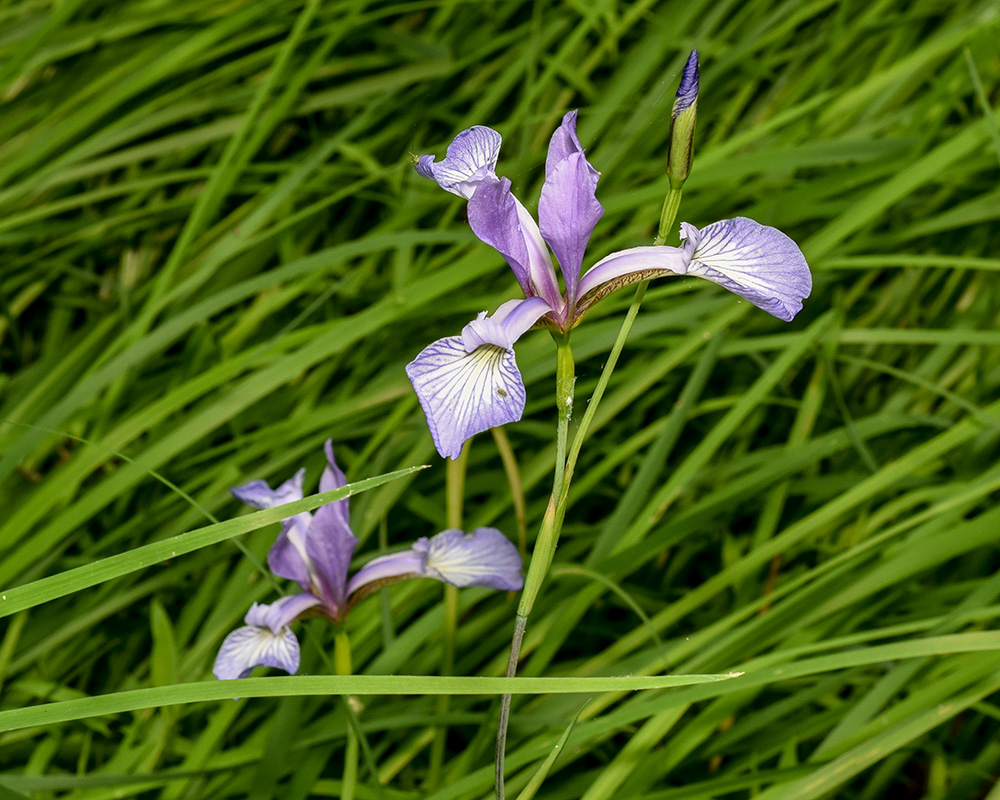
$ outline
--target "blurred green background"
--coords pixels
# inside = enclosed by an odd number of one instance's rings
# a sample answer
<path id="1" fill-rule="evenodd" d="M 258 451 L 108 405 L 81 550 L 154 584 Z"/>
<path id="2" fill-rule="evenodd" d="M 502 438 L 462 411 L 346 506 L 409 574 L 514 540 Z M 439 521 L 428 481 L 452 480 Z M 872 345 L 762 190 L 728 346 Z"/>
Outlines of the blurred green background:
<path id="1" fill-rule="evenodd" d="M 745 671 L 743 678 L 681 689 L 608 695 L 550 695 L 515 699 L 508 754 L 508 796 L 517 796 L 579 712 L 577 723 L 537 797 L 599 799 L 1000 798 L 1000 574 L 1000 291 L 1000 10 L 994 0 L 530 2 L 301 2 L 297 0 L 9 0 L 0 4 L 0 580 L 7 589 L 55 575 L 32 599 L 0 610 L 0 796 L 48 798 L 476 798 L 490 796 L 497 698 L 407 696 L 361 697 L 364 745 L 358 781 L 343 785 L 347 714 L 337 696 L 187 703 L 47 724 L 44 713 L 13 719 L 23 707 L 208 680 L 216 649 L 253 600 L 274 600 L 274 585 L 257 569 L 276 533 L 274 524 L 241 537 L 150 565 L 128 555 L 134 549 L 244 512 L 227 489 L 257 477 L 279 482 L 306 464 L 314 492 L 329 437 L 350 481 L 424 463 L 431 467 L 353 498 L 359 560 L 445 527 L 444 471 L 402 368 L 422 347 L 517 294 L 507 266 L 468 230 L 463 202 L 413 173 L 410 153 L 438 153 L 463 127 L 487 123 L 505 136 L 499 170 L 534 209 L 549 135 L 567 109 L 580 108 L 580 136 L 602 178 L 597 193 L 606 208 L 584 267 L 613 250 L 651 242 L 663 197 L 669 108 L 688 51 L 700 50 L 702 77 L 694 164 L 679 218 L 700 225 L 741 214 L 782 229 L 803 246 L 816 282 L 802 314 L 786 326 L 709 283 L 681 279 L 653 282 L 582 456 L 562 543 L 527 633 L 522 674 L 566 677 Z M 349 618 L 357 672 L 436 676 L 443 662 L 443 587 L 427 580 L 391 587 Z M 517 345 L 529 397 L 525 420 L 506 428 L 523 479 L 529 545 L 546 504 L 554 452 L 553 342 L 539 331 Z M 512 597 L 463 589 L 455 675 L 502 675 L 514 612 Z M 492 436 L 472 441 L 464 521 L 520 534 L 507 475 Z M 628 289 L 601 305 L 573 335 L 582 411 L 632 295 Z M 305 626 L 303 672 L 325 674 L 330 632 L 316 621 Z M 65 571 L 123 552 L 126 568 L 78 591 Z"/>

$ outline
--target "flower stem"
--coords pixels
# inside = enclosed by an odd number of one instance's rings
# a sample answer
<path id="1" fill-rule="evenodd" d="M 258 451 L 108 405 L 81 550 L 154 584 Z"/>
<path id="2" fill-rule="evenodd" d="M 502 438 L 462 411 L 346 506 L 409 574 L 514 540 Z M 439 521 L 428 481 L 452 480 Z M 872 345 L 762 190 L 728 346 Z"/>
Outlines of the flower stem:
<path id="1" fill-rule="evenodd" d="M 359 746 L 357 734 L 353 726 L 349 725 L 346 732 L 346 742 L 343 781 L 341 800 L 353 800 L 358 774 Z M 345 628 L 341 627 L 335 635 L 334 644 L 334 667 L 337 675 L 348 676 L 352 674 L 352 663 L 350 641 Z M 349 706 L 357 700 L 349 695 L 343 699 Z"/>
<path id="2" fill-rule="evenodd" d="M 682 193 L 681 189 L 671 187 L 665 198 L 661 213 L 658 229 L 658 233 L 654 240 L 654 245 L 664 245 L 669 237 L 680 204 Z"/>
<path id="3" fill-rule="evenodd" d="M 505 677 L 515 677 L 528 616 L 552 562 L 561 529 L 561 519 L 556 516 L 557 500 L 564 492 L 569 425 L 572 417 L 575 381 L 575 364 L 567 335 L 555 336 L 557 348 L 556 397 L 557 409 L 557 436 L 553 491 L 534 546 L 518 608 Z M 498 800 L 504 799 L 504 767 L 506 740 L 512 696 L 505 693 L 501 699 L 501 707 L 498 729 L 495 762 L 495 793 Z"/>

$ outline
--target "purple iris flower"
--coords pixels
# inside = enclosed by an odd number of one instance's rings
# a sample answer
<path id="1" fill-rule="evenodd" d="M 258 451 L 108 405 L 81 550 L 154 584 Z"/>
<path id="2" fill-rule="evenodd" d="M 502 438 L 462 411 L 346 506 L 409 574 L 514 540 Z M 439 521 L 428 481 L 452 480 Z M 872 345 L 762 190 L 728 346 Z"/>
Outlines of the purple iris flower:
<path id="1" fill-rule="evenodd" d="M 681 247 L 659 246 L 637 247 L 610 254 L 580 277 L 585 249 L 603 209 L 595 195 L 599 174 L 588 162 L 576 133 L 577 111 L 567 113 L 550 141 L 538 212 L 538 225 L 510 190 L 510 181 L 495 174 L 501 139 L 496 131 L 479 125 L 459 133 L 448 148 L 446 158 L 437 163 L 431 155 L 420 156 L 414 164 L 418 173 L 436 181 L 443 189 L 468 199 L 468 220 L 476 236 L 502 253 L 527 299 L 505 303 L 490 317 L 484 313 L 465 327 L 461 336 L 442 339 L 427 347 L 405 368 L 423 408 L 438 452 L 444 457 L 457 458 L 465 441 L 476 433 L 520 419 L 525 405 L 525 389 L 514 358 L 513 343 L 537 322 L 563 333 L 572 329 L 591 306 L 621 286 L 665 275 L 693 275 L 715 282 L 784 321 L 792 320 L 811 290 L 811 276 L 802 252 L 786 234 L 743 217 L 714 223 L 702 229 L 681 223 Z M 696 54 L 685 69 L 681 116 L 696 108 L 698 80 Z M 560 291 L 546 243 L 558 261 L 566 290 Z"/>
<path id="2" fill-rule="evenodd" d="M 348 515 L 349 501 L 345 499 L 322 506 L 313 514 L 305 512 L 283 521 L 280 535 L 268 555 L 268 565 L 276 575 L 296 581 L 303 591 L 267 605 L 254 603 L 245 618 L 245 625 L 226 636 L 212 670 L 219 679 L 245 678 L 257 665 L 277 667 L 293 675 L 298 669 L 300 658 L 299 644 L 289 625 L 304 614 L 326 617 L 335 622 L 342 621 L 352 606 L 376 589 L 401 580 L 426 576 L 458 587 L 481 586 L 502 590 L 519 590 L 523 585 L 521 557 L 515 547 L 499 530 L 482 527 L 468 534 L 454 528 L 417 541 L 409 550 L 375 558 L 349 578 L 349 564 L 358 541 L 350 529 Z M 269 508 L 302 499 L 303 470 L 274 490 L 260 480 L 232 489 L 233 496 L 257 509 Z M 321 493 L 344 486 L 347 481 L 335 462 L 330 440 L 324 444 L 328 462 L 320 481 Z"/>

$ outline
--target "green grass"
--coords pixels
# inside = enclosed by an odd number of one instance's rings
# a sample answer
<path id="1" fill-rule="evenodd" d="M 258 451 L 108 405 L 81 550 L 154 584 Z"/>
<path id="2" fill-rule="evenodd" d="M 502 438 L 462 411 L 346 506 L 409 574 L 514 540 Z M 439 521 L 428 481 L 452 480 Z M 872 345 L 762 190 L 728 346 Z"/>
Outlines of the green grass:
<path id="1" fill-rule="evenodd" d="M 403 583 L 360 605 L 348 620 L 357 678 L 331 676 L 332 633 L 317 621 L 302 624 L 303 674 L 224 687 L 209 672 L 218 646 L 253 601 L 277 596 L 260 565 L 275 534 L 271 511 L 248 517 L 227 490 L 256 477 L 279 481 L 306 464 L 313 492 L 329 437 L 351 482 L 376 479 L 351 501 L 360 559 L 446 527 L 445 473 L 402 368 L 422 347 L 516 294 L 507 266 L 467 230 L 463 203 L 413 174 L 409 153 L 439 153 L 461 128 L 487 123 L 505 135 L 500 167 L 530 208 L 537 202 L 547 139 L 566 109 L 580 108 L 580 136 L 602 177 L 597 194 L 606 208 L 586 260 L 652 241 L 664 192 L 667 122 L 680 67 L 692 47 L 701 51 L 702 79 L 695 157 L 679 218 L 699 225 L 741 214 L 780 228 L 801 244 L 815 275 L 815 292 L 788 326 L 708 284 L 685 280 L 653 282 L 579 460 L 557 559 L 528 624 L 520 681 L 513 707 L 507 758 L 509 797 L 600 800 L 1000 799 L 1000 556 L 1000 260 L 1000 16 L 992 0 L 851 2 L 419 2 L 15 0 L 0 4 L 0 743 L 0 798 L 361 798 L 458 800 L 491 796 L 496 718 L 503 673 L 516 599 L 478 589 L 460 591 L 454 677 L 442 677 L 446 612 L 440 583 Z M 517 344 L 529 399 L 524 421 L 506 428 L 521 472 L 530 543 L 546 508 L 554 456 L 554 344 L 538 331 Z M 490 435 L 472 443 L 465 490 L 465 524 L 519 528 L 503 461 Z M 579 419 L 632 296 L 627 290 L 600 305 L 573 334 Z M 354 721 L 362 735 L 358 779 L 343 770 Z M 434 741 L 448 727 L 439 768 Z"/>

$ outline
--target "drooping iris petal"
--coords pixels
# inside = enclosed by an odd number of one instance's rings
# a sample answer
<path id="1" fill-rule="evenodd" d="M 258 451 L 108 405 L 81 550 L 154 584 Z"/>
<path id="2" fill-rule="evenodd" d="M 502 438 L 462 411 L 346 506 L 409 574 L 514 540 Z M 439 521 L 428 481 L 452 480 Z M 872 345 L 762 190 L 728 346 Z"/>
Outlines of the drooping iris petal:
<path id="1" fill-rule="evenodd" d="M 465 441 L 475 434 L 520 419 L 525 406 L 525 390 L 512 350 L 493 344 L 483 344 L 470 353 L 466 350 L 461 335 L 438 340 L 420 352 L 405 369 L 427 418 L 429 428 L 439 454 L 443 457 L 457 458 Z"/>
<path id="2" fill-rule="evenodd" d="M 459 133 L 448 147 L 446 158 L 436 164 L 432 155 L 419 156 L 414 165 L 418 173 L 437 182 L 441 188 L 467 199 L 471 197 L 479 183 L 488 177 L 495 177 L 495 168 L 502 140 L 499 132 L 484 126 L 475 126 Z"/>
<path id="3" fill-rule="evenodd" d="M 275 632 L 265 622 L 270 608 L 255 603 L 244 619 L 248 624 L 230 633 L 223 642 L 213 667 L 213 672 L 218 679 L 227 680 L 247 677 L 255 666 L 268 666 L 281 669 L 294 675 L 300 664 L 299 644 L 293 632 L 286 626 Z"/>
<path id="4" fill-rule="evenodd" d="M 425 537 L 418 540 L 410 550 L 373 559 L 351 579 L 348 588 L 349 595 L 369 584 L 393 578 L 428 577 L 460 587 L 481 586 L 502 590 L 517 590 L 523 586 L 521 558 L 515 546 L 498 530 L 491 528 L 478 528 L 470 534 L 454 529 L 446 530 L 429 539 Z"/>
<path id="5" fill-rule="evenodd" d="M 680 248 L 668 246 L 643 246 L 615 252 L 596 263 L 584 276 L 579 283 L 578 296 L 582 298 L 589 292 L 619 279 L 633 276 L 644 279 L 670 274 L 682 275 L 688 272 L 692 248 Z"/>
<path id="6" fill-rule="evenodd" d="M 599 174 L 588 162 L 576 134 L 576 110 L 565 115 L 562 123 L 551 139 L 546 165 L 546 179 L 542 188 L 539 206 L 540 233 L 557 257 L 565 280 L 569 302 L 574 302 L 585 250 L 590 237 L 604 210 L 595 197 Z"/>
<path id="7" fill-rule="evenodd" d="M 693 257 L 687 274 L 697 275 L 720 285 L 780 319 L 790 321 L 802 309 L 802 301 L 811 293 L 812 279 L 805 257 L 793 240 L 777 229 L 762 225 L 748 218 L 739 217 L 714 223 L 701 230 L 682 222 L 682 234 L 693 247 Z"/>
<path id="8" fill-rule="evenodd" d="M 453 529 L 443 531 L 430 539 L 422 538 L 412 547 L 415 552 L 425 554 L 425 575 L 459 587 L 480 586 L 503 590 L 518 590 L 524 585 L 521 573 L 522 562 L 516 547 L 499 530 L 491 528 L 478 528 L 469 533 Z"/>

